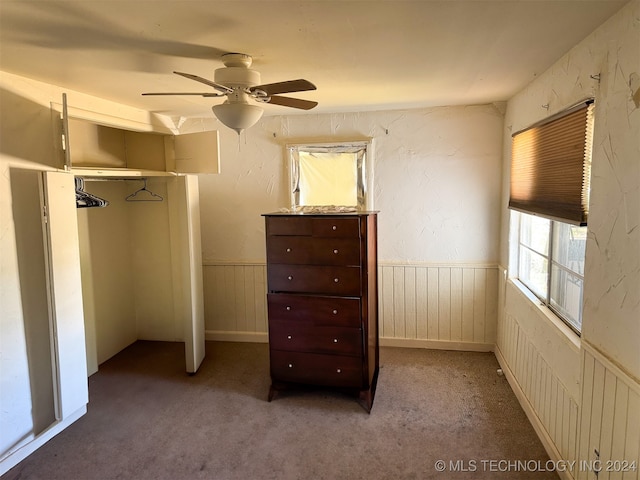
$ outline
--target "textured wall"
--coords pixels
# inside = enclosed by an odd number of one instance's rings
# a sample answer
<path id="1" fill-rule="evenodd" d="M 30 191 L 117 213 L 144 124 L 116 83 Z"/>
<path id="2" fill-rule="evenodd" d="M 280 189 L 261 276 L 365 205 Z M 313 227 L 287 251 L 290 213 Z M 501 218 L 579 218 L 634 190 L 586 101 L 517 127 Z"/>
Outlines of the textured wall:
<path id="1" fill-rule="evenodd" d="M 564 449 L 564 438 L 557 436 L 546 412 L 557 406 L 550 397 L 540 401 L 539 391 L 530 387 L 541 376 L 552 379 L 552 391 L 562 391 L 565 398 L 579 406 L 576 446 L 577 460 L 594 461 L 594 448 L 600 449 L 601 459 L 638 461 L 639 447 L 637 412 L 637 393 L 640 389 L 640 355 L 637 350 L 640 337 L 640 157 L 640 81 L 640 1 L 633 0 L 508 102 L 505 118 L 503 200 L 505 206 L 507 197 L 512 133 L 589 97 L 595 97 L 595 125 L 590 210 L 585 272 L 583 330 L 581 340 L 553 322 L 547 321 L 550 316 L 534 301 L 517 291 L 517 285 L 507 281 L 498 324 L 498 354 L 502 355 L 524 397 L 524 404 L 546 433 L 553 449 L 564 458 L 572 459 L 573 443 L 568 451 Z M 509 212 L 504 208 L 499 261 L 513 271 L 513 259 L 509 259 Z M 581 478 L 591 478 L 587 472 L 572 472 Z M 576 435 L 570 422 L 571 436 Z M 628 478 L 638 478 L 636 472 Z"/>
<path id="2" fill-rule="evenodd" d="M 495 341 L 497 292 L 496 263 L 498 252 L 502 112 L 492 105 L 345 114 L 267 117 L 239 137 L 213 120 L 185 122 L 182 132 L 219 128 L 221 139 L 221 174 L 200 177 L 206 328 L 210 338 L 265 339 L 266 323 L 264 308 L 265 283 L 262 272 L 265 260 L 264 220 L 260 215 L 289 205 L 287 165 L 284 145 L 301 141 L 353 140 L 370 137 L 374 139 L 374 209 L 379 210 L 378 229 L 380 276 L 380 334 L 387 338 L 490 345 Z"/>
<path id="3" fill-rule="evenodd" d="M 588 47 L 591 52 L 601 45 L 607 45 L 608 49 L 601 67 L 601 80 L 598 95 L 602 100 L 596 108 L 597 122 L 594 135 L 591 202 L 585 272 L 584 338 L 607 357 L 623 365 L 636 379 L 640 379 L 640 354 L 637 349 L 640 338 L 640 109 L 638 103 L 640 85 L 637 80 L 640 73 L 640 2 L 636 0 L 620 16 L 615 29 L 605 28 L 597 30 Z"/>
<path id="4" fill-rule="evenodd" d="M 287 175 L 284 146 L 288 142 L 373 138 L 375 151 L 374 208 L 379 211 L 379 260 L 402 262 L 479 263 L 496 262 L 498 256 L 499 208 L 501 171 L 500 167 L 502 115 L 493 105 L 481 106 L 449 107 L 387 112 L 268 117 L 238 137 L 235 133 L 211 120 L 211 125 L 191 123 L 183 126 L 182 131 L 194 131 L 205 128 L 219 128 L 221 139 L 221 175 L 200 178 L 204 262 L 264 262 L 264 222 L 260 214 L 288 206 Z"/>

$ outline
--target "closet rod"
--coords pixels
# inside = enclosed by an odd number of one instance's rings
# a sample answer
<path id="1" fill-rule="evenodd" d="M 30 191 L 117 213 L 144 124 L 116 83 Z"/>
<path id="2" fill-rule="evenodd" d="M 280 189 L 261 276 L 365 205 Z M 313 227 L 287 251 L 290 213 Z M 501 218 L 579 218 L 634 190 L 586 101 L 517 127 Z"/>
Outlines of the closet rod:
<path id="1" fill-rule="evenodd" d="M 140 181 L 144 178 L 142 177 L 120 178 L 115 178 L 93 177 L 88 177 L 80 175 L 76 176 L 82 178 L 86 181 L 110 181 L 108 182 L 115 181 Z"/>

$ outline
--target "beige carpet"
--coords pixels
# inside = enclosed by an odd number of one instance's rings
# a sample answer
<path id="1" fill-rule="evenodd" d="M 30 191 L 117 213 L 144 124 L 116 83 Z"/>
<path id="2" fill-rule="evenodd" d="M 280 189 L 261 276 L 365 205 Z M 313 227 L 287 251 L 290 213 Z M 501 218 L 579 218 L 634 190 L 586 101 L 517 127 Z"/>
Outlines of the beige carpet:
<path id="1" fill-rule="evenodd" d="M 351 397 L 327 390 L 282 392 L 273 402 L 266 402 L 269 386 L 268 347 L 264 344 L 207 342 L 207 356 L 199 372 L 191 377 L 184 372 L 183 344 L 156 342 L 137 342 L 104 364 L 89 380 L 90 401 L 87 414 L 1 478 L 61 480 L 144 479 L 465 479 L 558 479 L 556 473 L 537 469 L 549 459 L 504 377 L 496 375 L 498 364 L 493 354 L 392 348 L 382 348 L 377 395 L 370 415 Z M 504 460 L 526 460 L 526 468 L 510 466 Z"/>

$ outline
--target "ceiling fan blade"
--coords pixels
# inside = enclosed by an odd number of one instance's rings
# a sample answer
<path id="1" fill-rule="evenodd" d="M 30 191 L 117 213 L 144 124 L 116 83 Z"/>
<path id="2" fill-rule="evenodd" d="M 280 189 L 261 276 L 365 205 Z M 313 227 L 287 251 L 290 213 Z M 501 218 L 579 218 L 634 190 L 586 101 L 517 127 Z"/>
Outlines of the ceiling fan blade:
<path id="1" fill-rule="evenodd" d="M 175 71 L 173 73 L 198 82 L 208 85 L 225 94 L 233 93 L 233 89 L 228 87 L 211 81 L 199 76 L 187 73 Z"/>
<path id="2" fill-rule="evenodd" d="M 166 95 L 164 96 L 173 95 L 190 95 L 195 96 L 212 97 L 216 97 L 225 96 L 225 94 L 219 93 L 198 93 L 176 92 L 159 92 L 157 93 L 153 92 L 148 93 L 142 93 L 143 96 L 159 96 Z"/>
<path id="3" fill-rule="evenodd" d="M 270 99 L 267 103 L 273 104 L 305 110 L 309 110 L 317 106 L 318 102 L 288 97 L 283 96 L 271 95 Z"/>
<path id="4" fill-rule="evenodd" d="M 316 90 L 316 86 L 307 80 L 301 79 L 293 80 L 269 84 L 260 85 L 251 87 L 249 91 L 259 90 L 263 91 L 268 95 L 275 95 L 283 93 L 289 93 L 303 91 Z"/>

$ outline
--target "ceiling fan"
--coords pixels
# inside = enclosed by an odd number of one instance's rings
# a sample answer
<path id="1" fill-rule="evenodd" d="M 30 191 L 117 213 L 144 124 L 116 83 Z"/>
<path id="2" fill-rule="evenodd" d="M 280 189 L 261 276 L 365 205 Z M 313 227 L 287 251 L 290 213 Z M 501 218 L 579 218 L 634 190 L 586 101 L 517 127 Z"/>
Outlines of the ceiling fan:
<path id="1" fill-rule="evenodd" d="M 252 57 L 248 55 L 239 53 L 229 53 L 221 56 L 225 67 L 216 69 L 214 73 L 214 82 L 193 74 L 174 71 L 173 73 L 209 86 L 214 88 L 216 92 L 195 93 L 177 92 L 143 93 L 142 95 L 194 95 L 206 97 L 227 97 L 224 103 L 212 107 L 213 113 L 223 124 L 240 134 L 243 130 L 255 124 L 263 114 L 263 110 L 260 106 L 250 103 L 250 99 L 260 103 L 267 103 L 305 110 L 313 109 L 318 102 L 279 95 L 283 93 L 288 93 L 315 90 L 315 85 L 308 81 L 303 79 L 292 80 L 268 84 L 261 84 L 260 73 L 250 68 L 252 61 Z"/>

